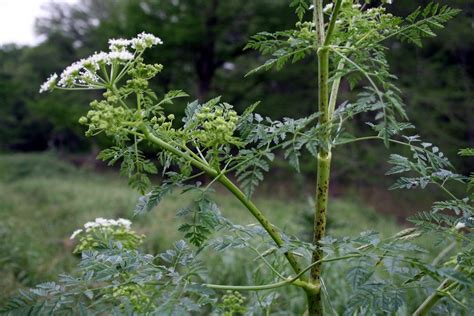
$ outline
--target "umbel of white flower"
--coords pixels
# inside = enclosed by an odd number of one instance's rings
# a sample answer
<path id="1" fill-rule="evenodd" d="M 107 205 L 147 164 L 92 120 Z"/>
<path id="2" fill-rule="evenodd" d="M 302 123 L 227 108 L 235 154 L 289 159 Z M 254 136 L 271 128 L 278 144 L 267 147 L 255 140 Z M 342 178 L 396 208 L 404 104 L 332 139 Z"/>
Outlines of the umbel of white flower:
<path id="1" fill-rule="evenodd" d="M 74 63 L 64 69 L 60 76 L 55 73 L 50 76 L 41 86 L 39 92 L 41 93 L 58 89 L 103 89 L 108 82 L 112 79 L 123 73 L 133 60 L 142 54 L 144 50 L 163 43 L 161 39 L 151 34 L 143 32 L 137 35 L 137 37 L 130 39 L 113 39 L 109 40 L 109 52 L 97 52 L 90 56 Z"/>
<path id="2" fill-rule="evenodd" d="M 70 239 L 74 239 L 81 233 L 85 231 L 86 232 L 90 231 L 91 229 L 105 227 L 121 227 L 127 229 L 125 230 L 129 230 L 131 227 L 132 222 L 130 220 L 126 219 L 120 218 L 117 220 L 111 219 L 107 219 L 99 217 L 100 218 L 96 218 L 93 222 L 88 222 L 84 224 L 84 228 L 82 229 L 75 230 L 70 237 Z"/>

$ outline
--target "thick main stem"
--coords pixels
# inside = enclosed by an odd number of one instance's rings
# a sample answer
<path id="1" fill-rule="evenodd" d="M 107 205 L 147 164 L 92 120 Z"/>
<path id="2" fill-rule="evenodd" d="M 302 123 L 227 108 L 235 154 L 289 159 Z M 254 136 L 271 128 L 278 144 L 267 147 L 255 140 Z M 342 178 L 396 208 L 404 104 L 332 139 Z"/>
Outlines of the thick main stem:
<path id="1" fill-rule="evenodd" d="M 313 22 L 315 23 L 316 35 L 317 36 L 316 41 L 318 46 L 322 46 L 325 40 L 324 24 L 323 11 L 323 1 L 321 0 L 314 0 L 313 4 L 314 8 L 313 15 Z"/>
<path id="2" fill-rule="evenodd" d="M 320 247 L 320 242 L 325 234 L 329 187 L 330 167 L 331 162 L 330 137 L 330 132 L 328 128 L 323 134 L 322 138 L 323 146 L 318 154 L 317 163 L 317 182 L 315 198 L 315 209 L 314 228 L 313 243 L 316 247 L 312 257 L 312 262 L 320 262 L 323 256 L 323 253 Z M 319 99 L 318 109 L 321 114 L 319 123 L 323 126 L 328 126 L 330 121 L 329 98 L 329 86 L 328 82 L 329 72 L 329 51 L 327 47 L 322 47 L 318 49 L 318 64 L 319 70 L 318 77 Z M 309 315 L 322 315 L 323 311 L 321 291 L 308 296 L 308 309 Z M 310 275 L 311 282 L 317 285 L 320 285 L 321 269 L 321 264 L 315 264 L 311 270 Z"/>
<path id="3" fill-rule="evenodd" d="M 320 140 L 323 144 L 318 154 L 317 161 L 317 181 L 315 199 L 315 205 L 314 228 L 313 243 L 316 247 L 313 253 L 312 260 L 313 266 L 310 272 L 310 282 L 320 289 L 321 281 L 321 261 L 323 254 L 320 243 L 325 234 L 329 191 L 330 170 L 331 166 L 330 122 L 333 114 L 340 81 L 338 80 L 334 83 L 331 95 L 331 106 L 329 102 L 329 47 L 331 40 L 336 28 L 336 23 L 340 9 L 342 4 L 342 0 L 336 0 L 328 25 L 327 32 L 324 31 L 324 19 L 322 5 L 322 0 L 314 0 L 314 23 L 316 30 L 316 41 L 318 48 L 318 110 L 320 114 L 319 120 L 319 124 L 325 128 Z M 323 308 L 321 291 L 307 292 L 308 308 L 308 314 L 311 316 L 318 316 L 323 314 Z M 342 69 L 343 64 L 339 65 Z"/>
<path id="4" fill-rule="evenodd" d="M 313 253 L 312 261 L 317 262 L 323 257 L 323 253 L 319 246 L 321 239 L 325 236 L 327 212 L 328 201 L 331 155 L 326 156 L 318 155 L 317 176 L 316 203 L 315 208 L 315 214 L 314 229 L 313 242 L 316 246 L 316 249 Z M 315 265 L 311 271 L 311 279 L 314 281 L 319 282 L 321 271 L 321 265 Z"/>

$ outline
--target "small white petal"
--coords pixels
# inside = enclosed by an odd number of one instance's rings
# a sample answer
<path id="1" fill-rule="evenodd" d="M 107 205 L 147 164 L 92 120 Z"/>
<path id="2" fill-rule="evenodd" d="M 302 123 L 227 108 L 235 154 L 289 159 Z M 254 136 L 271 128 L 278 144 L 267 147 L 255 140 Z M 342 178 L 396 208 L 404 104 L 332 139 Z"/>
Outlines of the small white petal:
<path id="1" fill-rule="evenodd" d="M 128 229 L 130 228 L 132 223 L 131 221 L 127 219 L 119 218 L 117 221 L 118 224 L 122 226 L 123 226 Z"/>
<path id="2" fill-rule="evenodd" d="M 137 37 L 131 40 L 131 44 L 132 48 L 139 50 L 144 50 L 145 48 L 149 48 L 155 45 L 159 44 L 163 44 L 162 40 L 152 34 L 151 34 L 143 32 L 139 34 L 138 33 Z"/>
<path id="3" fill-rule="evenodd" d="M 459 230 L 466 227 L 466 224 L 462 222 L 458 222 L 455 227 L 455 229 Z"/>
<path id="4" fill-rule="evenodd" d="M 58 77 L 59 76 L 55 73 L 54 72 L 41 86 L 39 92 L 42 93 L 53 89 L 56 84 Z"/>
<path id="5" fill-rule="evenodd" d="M 77 229 L 79 230 L 75 230 L 70 237 L 71 240 L 75 238 L 75 237 L 83 231 L 82 229 Z"/>
<path id="6" fill-rule="evenodd" d="M 332 10 L 334 5 L 333 3 L 331 3 L 327 4 L 323 9 L 323 12 L 326 13 L 327 13 Z"/>
<path id="7" fill-rule="evenodd" d="M 83 66 L 81 61 L 73 63 L 69 66 L 62 72 L 60 77 L 61 77 L 58 83 L 58 85 L 65 87 L 70 87 L 74 85 L 75 80 Z"/>
<path id="8" fill-rule="evenodd" d="M 117 226 L 119 225 L 117 221 L 112 219 L 111 219 L 107 221 L 107 226 Z"/>
<path id="9" fill-rule="evenodd" d="M 109 63 L 113 61 L 128 61 L 133 59 L 134 55 L 131 53 L 127 51 L 113 51 L 108 54 L 108 61 Z"/>
<path id="10" fill-rule="evenodd" d="M 125 49 L 130 45 L 132 44 L 131 40 L 129 40 L 120 38 L 118 39 L 110 39 L 109 42 L 109 49 L 112 51 L 121 51 Z"/>
<path id="11" fill-rule="evenodd" d="M 91 228 L 98 227 L 99 225 L 98 223 L 94 222 L 89 222 L 85 224 L 84 227 L 87 231 L 88 230 Z"/>

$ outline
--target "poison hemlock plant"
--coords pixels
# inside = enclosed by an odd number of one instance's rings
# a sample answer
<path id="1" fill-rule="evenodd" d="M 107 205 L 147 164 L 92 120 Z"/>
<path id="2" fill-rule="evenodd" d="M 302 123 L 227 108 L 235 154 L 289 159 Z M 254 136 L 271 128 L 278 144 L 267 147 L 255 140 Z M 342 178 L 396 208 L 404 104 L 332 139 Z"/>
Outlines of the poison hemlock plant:
<path id="1" fill-rule="evenodd" d="M 397 39 L 420 46 L 423 39 L 435 36 L 434 32 L 457 14 L 458 10 L 432 3 L 402 19 L 387 12 L 385 6 L 389 2 L 352 1 L 292 0 L 298 19 L 295 29 L 273 33 L 263 32 L 251 38 L 246 48 L 257 50 L 270 58 L 250 73 L 276 68 L 280 70 L 289 63 L 313 56 L 318 59 L 318 98 L 314 114 L 303 118 L 276 121 L 255 113 L 258 102 L 239 115 L 231 105 L 218 98 L 202 103 L 195 101 L 188 104 L 183 120 L 179 122 L 167 110 L 177 98 L 188 97 L 183 91 L 171 91 L 160 97 L 149 89 L 148 82 L 162 70 L 162 64 L 146 64 L 143 55 L 145 50 L 162 43 L 158 37 L 143 33 L 130 40 L 110 40 L 110 52 L 97 53 L 70 66 L 59 76 L 54 74 L 41 86 L 41 92 L 49 90 L 102 90 L 104 99 L 92 101 L 90 110 L 79 122 L 87 127 L 87 135 L 105 134 L 113 140 L 114 146 L 103 151 L 98 157 L 112 164 L 121 163 L 121 173 L 128 177 L 130 185 L 144 194 L 134 211 L 139 214 L 153 210 L 169 193 L 177 190 L 190 196 L 192 202 L 189 207 L 177 213 L 184 223 L 180 228 L 186 241 L 177 241 L 173 249 L 157 255 L 144 254 L 139 248 L 142 238 L 130 229 L 130 223 L 125 220 L 97 220 L 78 232 L 79 244 L 76 250 L 82 257 L 77 273 L 71 276 L 63 275 L 57 283 L 46 283 L 24 292 L 4 309 L 7 313 L 54 314 L 134 314 L 183 315 L 195 313 L 210 314 L 272 314 L 282 287 L 294 287 L 307 303 L 298 307 L 299 312 L 311 315 L 424 314 L 435 313 L 440 315 L 466 313 L 473 304 L 473 178 L 456 174 L 448 160 L 437 147 L 408 132 L 413 126 L 407 122 L 403 101 L 385 57 L 386 39 Z M 436 185 L 446 193 L 447 199 L 435 203 L 431 211 L 418 214 L 411 219 L 415 226 L 386 239 L 371 230 L 358 236 L 335 239 L 325 234 L 327 213 L 338 210 L 328 210 L 330 168 L 333 151 L 344 144 L 377 139 L 388 146 L 409 148 L 410 156 L 392 154 L 389 160 L 392 167 L 387 174 L 402 174 L 392 189 L 410 189 Z M 300 156 L 306 149 L 317 162 L 317 187 L 315 196 L 314 239 L 309 243 L 287 234 L 272 224 L 252 200 L 252 194 L 268 170 L 278 150 L 298 172 Z M 247 250 L 253 252 L 260 263 L 255 269 L 254 256 L 249 262 L 255 285 L 219 285 L 209 283 L 201 257 L 210 251 L 221 252 Z M 209 192 L 217 183 L 227 189 L 257 221 L 255 225 L 238 225 L 223 217 Z M 345 129 L 345 122 L 362 113 L 367 113 L 369 134 L 365 136 L 350 135 Z M 360 92 L 355 100 L 338 101 L 339 85 L 343 79 Z M 413 241 L 423 236 L 436 239 L 437 256 L 430 262 L 428 251 Z M 448 188 L 452 181 L 466 185 L 466 197 L 455 196 Z M 143 146 L 153 146 L 157 157 L 146 157 Z M 148 176 L 159 173 L 163 181 L 155 187 Z M 337 282 L 328 282 L 332 277 L 332 267 L 338 268 Z M 205 186 L 196 180 L 204 175 L 211 179 Z M 461 155 L 473 155 L 472 149 L 463 149 Z M 309 12 L 313 13 L 313 21 L 303 21 Z"/>

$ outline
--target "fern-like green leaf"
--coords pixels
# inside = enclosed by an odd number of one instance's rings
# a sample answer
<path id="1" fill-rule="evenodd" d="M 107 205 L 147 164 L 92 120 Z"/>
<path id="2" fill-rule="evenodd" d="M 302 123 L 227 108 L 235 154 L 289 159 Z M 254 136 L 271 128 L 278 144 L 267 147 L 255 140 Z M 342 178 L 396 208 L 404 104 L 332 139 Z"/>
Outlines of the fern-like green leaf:
<path id="1" fill-rule="evenodd" d="M 180 231 L 185 233 L 184 237 L 192 244 L 200 248 L 210 236 L 218 227 L 222 220 L 218 206 L 211 200 L 207 196 L 203 194 L 196 199 L 194 205 L 184 208 L 177 213 L 177 217 L 182 218 L 188 221 L 179 227 L 179 231 Z"/>
<path id="2" fill-rule="evenodd" d="M 412 43 L 420 47 L 422 46 L 422 40 L 425 38 L 436 37 L 434 30 L 443 28 L 446 23 L 462 11 L 460 10 L 451 8 L 447 6 L 441 6 L 437 3 L 431 2 L 423 9 L 419 7 L 405 19 L 406 24 L 401 26 L 401 28 L 393 33 L 403 41 Z"/>

